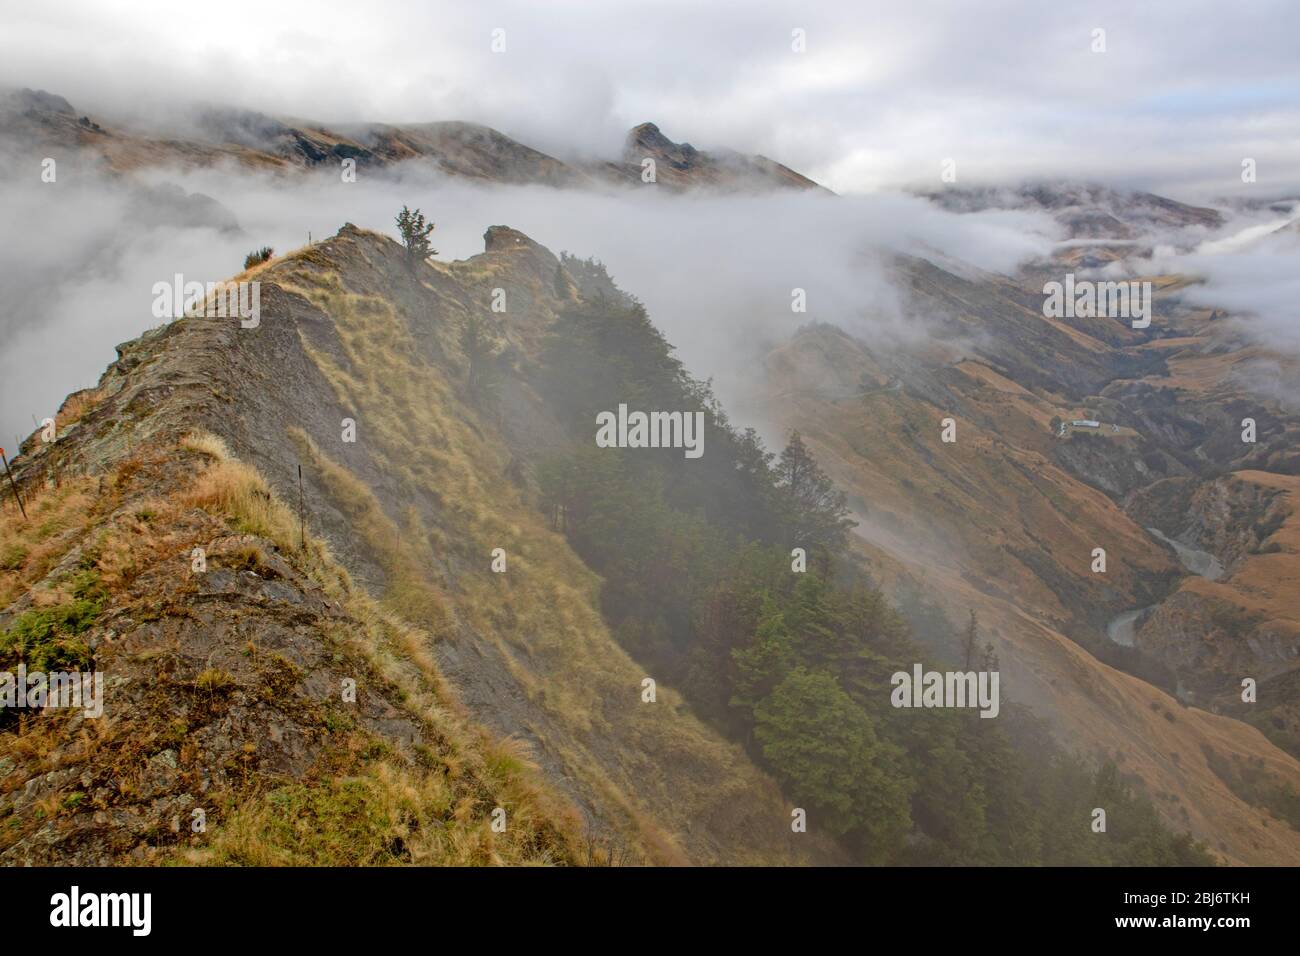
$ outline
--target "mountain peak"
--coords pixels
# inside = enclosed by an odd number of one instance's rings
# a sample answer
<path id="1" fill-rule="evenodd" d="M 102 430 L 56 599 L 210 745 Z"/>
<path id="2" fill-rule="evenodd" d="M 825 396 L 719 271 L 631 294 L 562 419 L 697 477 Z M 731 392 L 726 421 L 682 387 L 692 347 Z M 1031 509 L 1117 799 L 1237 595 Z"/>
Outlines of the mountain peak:
<path id="1" fill-rule="evenodd" d="M 701 186 L 729 191 L 757 191 L 773 189 L 825 189 L 818 184 L 783 165 L 760 155 L 746 155 L 731 150 L 703 151 L 686 142 L 673 142 L 654 122 L 644 122 L 630 129 L 624 148 L 624 162 L 644 168 L 645 160 L 653 160 L 655 165 L 655 182 L 679 189 Z"/>

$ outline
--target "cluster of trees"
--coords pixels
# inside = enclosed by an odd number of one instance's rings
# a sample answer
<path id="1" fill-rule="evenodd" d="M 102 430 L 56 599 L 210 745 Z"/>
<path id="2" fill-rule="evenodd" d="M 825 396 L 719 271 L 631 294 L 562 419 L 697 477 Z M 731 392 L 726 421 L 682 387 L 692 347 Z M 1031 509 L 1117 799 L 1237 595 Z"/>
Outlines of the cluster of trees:
<path id="1" fill-rule="evenodd" d="M 867 863 L 1004 864 L 1186 864 L 1211 862 L 1201 847 L 1162 826 L 1150 801 L 1134 793 L 1112 765 L 1094 770 L 1059 750 L 1029 712 L 1004 701 L 999 719 L 981 719 L 975 711 L 897 710 L 890 706 L 890 675 L 932 657 L 915 642 L 908 625 L 846 553 L 851 520 L 844 500 L 796 433 L 778 456 L 766 450 L 754 431 L 733 429 L 706 384 L 690 378 L 638 303 L 601 299 L 579 303 L 555 323 L 535 385 L 571 428 L 572 443 L 538 467 L 543 503 L 574 548 L 605 579 L 601 607 L 615 635 L 652 675 L 681 689 L 698 713 L 744 745 L 781 782 L 790 798 Z M 676 449 L 600 449 L 594 445 L 595 415 L 622 402 L 639 409 L 706 412 L 705 455 L 689 461 Z M 972 658 L 974 666 L 997 663 L 991 643 L 982 640 L 973 616 L 961 635 L 931 606 L 924 643 Z M 1107 812 L 1107 833 L 1092 832 L 1092 809 Z M 792 572 L 793 548 L 807 550 L 807 571 Z"/>

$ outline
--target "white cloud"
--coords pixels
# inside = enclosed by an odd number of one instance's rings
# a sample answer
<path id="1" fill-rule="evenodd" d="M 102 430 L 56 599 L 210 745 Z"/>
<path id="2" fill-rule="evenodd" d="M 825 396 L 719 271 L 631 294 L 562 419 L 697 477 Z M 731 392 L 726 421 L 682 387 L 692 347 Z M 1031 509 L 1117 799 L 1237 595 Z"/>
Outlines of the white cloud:
<path id="1" fill-rule="evenodd" d="M 1005 271 L 1050 249 L 1053 226 L 1045 217 L 1008 211 L 956 216 L 915 197 L 890 195 L 850 198 L 790 193 L 755 196 L 670 196 L 636 189 L 590 194 L 539 187 L 479 187 L 410 166 L 401 180 L 365 175 L 355 184 L 324 175 L 289 180 L 218 170 L 152 171 L 148 179 L 179 182 L 186 190 L 215 197 L 239 219 L 243 234 L 132 220 L 124 183 L 88 178 L 78 186 L 33 190 L 25 181 L 0 183 L 0 202 L 17 213 L 12 225 L 26 241 L 0 247 L 0 274 L 10 294 L 0 312 L 0 330 L 8 344 L 0 359 L 0 436 L 30 428 L 29 416 L 51 414 L 68 391 L 91 385 L 113 357 L 112 347 L 158 323 L 151 315 L 152 285 L 181 271 L 187 279 L 215 282 L 239 271 L 245 252 L 267 244 L 282 252 L 333 234 L 345 221 L 394 235 L 393 216 L 402 205 L 420 206 L 436 222 L 435 245 L 444 260 L 479 254 L 487 226 L 509 224 L 553 250 L 600 258 L 623 288 L 640 298 L 695 375 L 715 378 L 720 397 L 731 405 L 766 350 L 809 320 L 828 321 L 882 343 L 915 340 L 924 330 L 881 268 L 878 249 L 949 256 L 985 269 Z M 791 289 L 806 289 L 808 313 L 791 312 Z"/>

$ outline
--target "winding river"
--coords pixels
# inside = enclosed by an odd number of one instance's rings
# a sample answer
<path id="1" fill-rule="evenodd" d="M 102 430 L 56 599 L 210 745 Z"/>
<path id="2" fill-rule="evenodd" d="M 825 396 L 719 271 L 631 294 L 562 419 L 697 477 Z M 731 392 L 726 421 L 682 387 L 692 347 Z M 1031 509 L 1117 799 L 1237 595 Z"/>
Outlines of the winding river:
<path id="1" fill-rule="evenodd" d="M 1121 613 L 1109 622 L 1106 629 L 1107 635 L 1112 642 L 1125 647 L 1135 647 L 1134 635 L 1139 619 L 1149 611 L 1151 607 L 1144 607 Z"/>
<path id="2" fill-rule="evenodd" d="M 1167 536 L 1157 528 L 1149 527 L 1147 531 L 1154 537 L 1172 547 L 1186 570 L 1212 581 L 1220 579 L 1224 573 L 1224 567 L 1216 557 L 1208 552 L 1192 548 Z M 1135 647 L 1135 633 L 1145 616 L 1155 605 L 1124 611 L 1112 619 L 1105 628 L 1108 638 L 1118 646 Z"/>
<path id="3" fill-rule="evenodd" d="M 1172 547 L 1187 570 L 1212 581 L 1220 579 L 1224 572 L 1223 565 L 1215 556 L 1205 551 L 1192 548 L 1168 537 L 1156 528 L 1146 528 L 1150 534 Z"/>

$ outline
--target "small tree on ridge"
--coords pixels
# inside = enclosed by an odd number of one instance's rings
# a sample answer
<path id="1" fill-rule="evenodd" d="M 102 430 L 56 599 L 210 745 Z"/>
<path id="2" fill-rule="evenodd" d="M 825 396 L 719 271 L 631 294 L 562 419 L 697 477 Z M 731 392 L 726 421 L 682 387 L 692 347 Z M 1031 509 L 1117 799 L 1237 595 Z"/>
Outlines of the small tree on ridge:
<path id="1" fill-rule="evenodd" d="M 408 263 L 413 266 L 438 252 L 431 247 L 428 237 L 435 227 L 434 223 L 427 223 L 420 209 L 411 211 L 404 205 L 396 220 L 406 251 Z"/>

